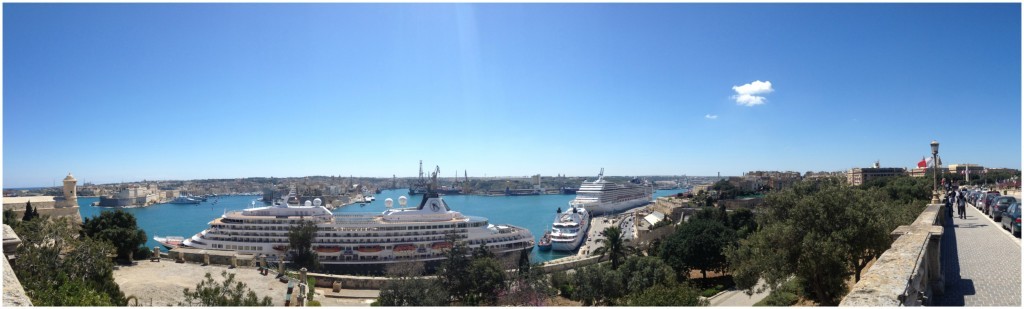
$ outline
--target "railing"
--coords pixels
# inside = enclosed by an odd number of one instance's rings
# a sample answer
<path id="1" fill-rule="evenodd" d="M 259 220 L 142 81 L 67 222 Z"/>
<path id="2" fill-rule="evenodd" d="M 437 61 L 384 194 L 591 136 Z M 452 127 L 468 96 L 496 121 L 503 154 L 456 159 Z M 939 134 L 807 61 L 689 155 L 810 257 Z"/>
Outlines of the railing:
<path id="1" fill-rule="evenodd" d="M 840 306 L 874 307 L 879 306 L 915 306 L 928 305 L 935 294 L 943 294 L 944 282 L 940 261 L 941 255 L 940 250 L 946 211 L 944 204 L 930 204 L 912 224 L 899 227 L 891 233 L 895 240 L 889 249 L 882 254 L 856 284 L 848 295 L 841 301 Z"/>

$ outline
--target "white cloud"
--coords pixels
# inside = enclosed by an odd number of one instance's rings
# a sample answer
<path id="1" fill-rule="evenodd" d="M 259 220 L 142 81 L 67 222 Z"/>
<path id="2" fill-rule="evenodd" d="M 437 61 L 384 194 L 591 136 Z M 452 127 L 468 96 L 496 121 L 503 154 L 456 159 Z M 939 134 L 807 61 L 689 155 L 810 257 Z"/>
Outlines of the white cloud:
<path id="1" fill-rule="evenodd" d="M 716 115 L 706 114 L 705 117 L 707 119 L 714 120 L 718 118 L 718 115 Z"/>
<path id="2" fill-rule="evenodd" d="M 773 92 L 774 90 L 770 81 L 763 81 L 757 80 L 753 82 L 739 86 L 733 86 L 732 89 L 737 93 L 731 97 L 740 105 L 749 106 L 763 105 L 767 98 L 761 95 Z"/>

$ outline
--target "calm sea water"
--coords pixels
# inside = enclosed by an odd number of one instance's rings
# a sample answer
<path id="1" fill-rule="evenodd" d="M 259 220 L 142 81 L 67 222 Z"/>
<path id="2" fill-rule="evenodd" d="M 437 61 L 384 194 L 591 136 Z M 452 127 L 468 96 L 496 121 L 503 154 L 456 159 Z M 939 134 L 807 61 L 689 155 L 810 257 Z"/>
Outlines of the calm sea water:
<path id="1" fill-rule="evenodd" d="M 565 209 L 575 195 L 496 196 L 451 195 L 443 197 L 452 209 L 467 215 L 481 216 L 489 219 L 492 224 L 509 224 L 527 228 L 538 240 L 549 227 L 558 208 Z M 198 205 L 159 204 L 144 208 L 124 209 L 136 217 L 139 226 L 146 232 L 148 240 L 146 245 L 151 248 L 160 245 L 152 239 L 153 235 L 190 237 L 208 227 L 208 223 L 228 211 L 248 208 L 257 196 L 225 196 L 211 199 Z M 364 212 L 379 213 L 385 210 L 384 199 L 393 198 L 396 208 L 400 196 L 409 196 L 407 190 L 400 190 L 385 190 L 376 195 L 376 201 L 362 206 L 356 204 L 337 209 L 334 213 L 355 213 Z M 99 198 L 79 198 L 80 211 L 84 218 L 92 217 L 109 208 L 95 207 L 90 205 Z M 532 255 L 533 262 L 541 262 L 566 256 L 569 254 L 550 251 L 542 253 L 535 248 Z M 654 192 L 657 197 L 677 194 L 683 190 L 664 190 Z M 421 196 L 416 196 L 409 199 L 408 206 L 415 206 L 420 202 Z M 263 205 L 257 201 L 258 207 Z"/>

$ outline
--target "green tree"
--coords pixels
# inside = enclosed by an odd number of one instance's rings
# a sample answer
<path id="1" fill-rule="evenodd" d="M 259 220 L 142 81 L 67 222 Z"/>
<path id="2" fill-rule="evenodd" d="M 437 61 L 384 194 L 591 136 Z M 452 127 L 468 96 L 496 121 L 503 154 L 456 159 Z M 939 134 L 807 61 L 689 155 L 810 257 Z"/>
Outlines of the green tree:
<path id="1" fill-rule="evenodd" d="M 728 216 L 729 227 L 735 231 L 738 238 L 744 238 L 757 229 L 757 225 L 754 213 L 749 209 L 744 208 L 733 211 Z"/>
<path id="2" fill-rule="evenodd" d="M 498 306 L 544 306 L 548 305 L 547 300 L 555 295 L 556 291 L 544 273 L 542 269 L 530 267 L 528 271 L 521 271 L 517 272 L 515 277 L 510 280 L 508 287 L 499 297 Z"/>
<path id="3" fill-rule="evenodd" d="M 235 274 L 228 274 L 227 271 L 222 271 L 221 275 L 225 280 L 220 283 L 215 281 L 210 273 L 205 273 L 205 280 L 201 281 L 196 285 L 195 290 L 190 290 L 188 287 L 183 290 L 185 301 L 178 304 L 181 306 L 272 306 L 272 299 L 268 297 L 259 298 L 253 290 L 247 288 L 247 284 L 235 280 Z"/>
<path id="4" fill-rule="evenodd" d="M 413 277 L 401 277 L 401 278 L 389 280 L 382 287 L 377 301 L 377 305 L 386 306 L 446 306 L 450 304 L 449 297 L 446 289 L 439 280 Z"/>
<path id="5" fill-rule="evenodd" d="M 437 273 L 442 285 L 447 289 L 448 293 L 454 301 L 461 302 L 465 300 L 472 292 L 472 279 L 469 274 L 469 267 L 471 260 L 467 255 L 471 254 L 469 249 L 464 242 L 457 241 L 457 235 L 451 234 L 447 236 L 448 241 L 453 243 L 452 247 L 446 250 L 445 255 L 446 259 L 442 261 Z"/>
<path id="6" fill-rule="evenodd" d="M 315 239 L 318 228 L 315 222 L 307 220 L 303 220 L 300 224 L 292 225 L 289 230 L 288 236 L 289 240 L 289 254 L 293 265 L 297 268 L 306 268 L 307 270 L 314 271 L 320 269 L 319 259 L 317 253 L 312 249 L 312 244 Z"/>
<path id="7" fill-rule="evenodd" d="M 670 285 L 664 285 L 660 284 L 639 292 L 624 297 L 620 305 L 633 306 L 658 307 L 702 306 L 708 306 L 708 300 L 701 298 L 698 290 L 682 284 Z"/>
<path id="8" fill-rule="evenodd" d="M 16 227 L 18 223 L 18 219 L 15 212 L 14 211 L 9 209 L 5 209 L 4 211 L 3 209 L 3 224 L 6 224 L 10 226 L 15 229 L 17 229 Z"/>
<path id="9" fill-rule="evenodd" d="M 571 280 L 574 286 L 572 298 L 581 301 L 585 306 L 602 305 L 615 305 L 614 301 L 624 294 L 624 289 L 622 276 L 619 272 L 600 264 L 585 267 L 577 269 Z"/>
<path id="10" fill-rule="evenodd" d="M 30 201 L 27 201 L 26 204 L 25 210 L 23 216 L 22 221 L 30 221 L 35 218 L 38 217 L 38 213 L 32 206 Z"/>
<path id="11" fill-rule="evenodd" d="M 472 283 L 470 286 L 470 292 L 464 300 L 463 305 L 478 306 L 482 305 L 491 306 L 497 305 L 498 296 L 503 290 L 506 278 L 505 272 L 496 259 L 490 257 L 474 258 L 468 267 L 469 278 Z"/>
<path id="12" fill-rule="evenodd" d="M 109 243 L 88 238 L 76 238 L 76 225 L 71 224 L 66 217 L 22 222 L 15 229 L 23 243 L 17 249 L 18 260 L 12 267 L 34 305 L 41 306 L 112 306 L 124 304 L 125 297 L 113 279 L 113 265 L 107 256 L 115 250 Z"/>
<path id="13" fill-rule="evenodd" d="M 600 259 L 604 259 L 606 255 L 611 261 L 612 265 L 612 269 L 617 269 L 626 258 L 629 255 L 636 253 L 636 249 L 625 244 L 624 240 L 624 236 L 621 229 L 617 226 L 612 226 L 607 228 L 603 231 L 605 238 L 598 241 L 603 245 L 595 250 L 590 254 L 600 256 Z"/>
<path id="14" fill-rule="evenodd" d="M 142 230 L 138 228 L 135 217 L 132 214 L 119 209 L 115 211 L 103 211 L 98 216 L 90 218 L 85 218 L 80 233 L 83 236 L 111 243 L 116 249 L 117 255 L 119 259 L 128 259 L 139 247 L 144 245 L 146 241 L 146 233 Z"/>
<path id="15" fill-rule="evenodd" d="M 727 252 L 737 287 L 750 290 L 761 277 L 775 288 L 795 275 L 809 293 L 809 297 L 824 305 L 835 305 L 846 292 L 845 279 L 851 275 L 857 275 L 871 258 L 877 257 L 892 243 L 888 235 L 897 225 L 911 222 L 921 208 L 891 200 L 892 192 L 903 192 L 882 187 L 854 188 L 835 180 L 798 182 L 793 187 L 766 195 L 764 212 L 759 214 L 759 229 Z M 899 186 L 905 181 L 897 180 L 892 185 Z M 920 196 L 918 192 L 908 192 L 911 196 Z"/>
<path id="16" fill-rule="evenodd" d="M 684 224 L 666 240 L 661 251 L 661 257 L 669 266 L 678 271 L 686 278 L 692 268 L 700 271 L 705 279 L 708 270 L 722 271 L 729 265 L 723 252 L 726 247 L 735 244 L 737 240 L 736 233 L 718 221 L 695 219 Z"/>
<path id="17" fill-rule="evenodd" d="M 638 293 L 656 285 L 672 285 L 675 281 L 675 270 L 657 257 L 645 256 L 634 256 L 627 259 L 626 262 L 617 270 L 622 274 L 622 278 L 625 280 L 624 285 L 629 294 Z"/>

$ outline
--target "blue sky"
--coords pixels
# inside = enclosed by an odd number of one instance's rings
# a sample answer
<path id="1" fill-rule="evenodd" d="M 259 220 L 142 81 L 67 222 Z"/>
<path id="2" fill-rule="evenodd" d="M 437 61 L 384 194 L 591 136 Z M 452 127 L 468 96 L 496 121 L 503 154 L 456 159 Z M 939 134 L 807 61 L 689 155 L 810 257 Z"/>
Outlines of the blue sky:
<path id="1" fill-rule="evenodd" d="M 323 175 L 415 176 L 419 159 L 427 166 L 441 165 L 444 177 L 466 169 L 473 176 L 545 174 L 594 175 L 603 166 L 610 175 L 738 175 L 750 170 L 843 170 L 880 161 L 883 166 L 910 167 L 928 153 L 930 140 L 939 140 L 943 162 L 1021 168 L 1021 20 L 1019 4 L 217 4 L 3 4 L 3 186 L 48 186 L 71 171 L 81 180 L 99 183 L 141 180 Z M 771 91 L 746 91 L 770 81 Z"/>

